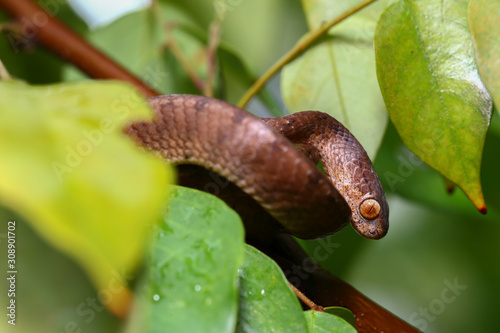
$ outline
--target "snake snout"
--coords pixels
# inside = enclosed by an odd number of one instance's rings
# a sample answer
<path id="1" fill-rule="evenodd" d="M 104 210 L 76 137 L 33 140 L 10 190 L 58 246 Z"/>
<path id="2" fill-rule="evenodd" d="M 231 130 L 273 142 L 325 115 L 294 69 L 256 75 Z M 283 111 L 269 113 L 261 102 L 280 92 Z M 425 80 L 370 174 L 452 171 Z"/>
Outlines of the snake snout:
<path id="1" fill-rule="evenodd" d="M 372 239 L 380 239 L 384 237 L 387 233 L 388 229 L 388 225 L 386 226 L 381 225 L 375 223 L 375 224 L 368 226 L 367 231 L 366 229 L 365 237 Z"/>
<path id="2" fill-rule="evenodd" d="M 387 233 L 388 229 L 388 223 L 383 223 L 386 221 L 379 221 L 374 220 L 370 221 L 365 221 L 362 223 L 353 223 L 354 228 L 358 233 L 366 238 L 373 239 L 380 239 L 384 237 Z"/>

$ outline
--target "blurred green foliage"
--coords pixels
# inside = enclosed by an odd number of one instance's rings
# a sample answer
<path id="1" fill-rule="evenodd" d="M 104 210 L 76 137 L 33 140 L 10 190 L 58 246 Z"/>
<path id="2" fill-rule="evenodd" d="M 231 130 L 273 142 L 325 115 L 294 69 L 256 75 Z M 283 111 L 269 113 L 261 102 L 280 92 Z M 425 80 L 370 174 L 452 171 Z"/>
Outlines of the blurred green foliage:
<path id="1" fill-rule="evenodd" d="M 442 176 L 414 156 L 403 144 L 394 126 L 389 123 L 375 160 L 375 167 L 384 185 L 391 210 L 389 234 L 379 242 L 361 238 L 350 226 L 327 241 L 338 245 L 325 256 L 317 256 L 324 248 L 324 241 L 302 241 L 304 245 L 318 262 L 397 315 L 427 332 L 500 332 L 500 325 L 496 319 L 496 310 L 500 307 L 498 282 L 500 278 L 499 256 L 500 252 L 500 175 L 499 171 L 500 118 L 495 111 L 486 138 L 481 171 L 481 177 L 488 214 L 481 216 L 460 190 L 447 194 Z M 203 61 L 209 26 L 214 19 L 223 19 L 221 40 L 220 61 L 229 64 L 230 69 L 222 68 L 222 79 L 216 82 L 217 96 L 234 103 L 250 82 L 300 39 L 307 31 L 306 20 L 299 0 L 218 1 L 200 0 L 176 1 L 163 0 L 155 8 L 131 14 L 103 28 L 90 31 L 66 5 L 59 1 L 52 8 L 55 15 L 162 93 L 199 93 L 174 53 L 166 47 L 165 22 L 175 25 L 170 32 L 198 75 L 203 78 L 206 74 Z M 104 310 L 98 301 L 100 296 L 78 266 L 46 243 L 25 223 L 25 217 L 5 209 L 1 213 L 2 225 L 10 220 L 17 220 L 19 273 L 19 318 L 24 318 L 22 332 L 108 332 L 119 331 L 119 322 Z M 0 34 L 0 57 L 12 75 L 33 84 L 48 83 L 80 79 L 85 76 L 71 65 L 62 62 L 47 51 L 30 44 L 20 44 L 7 34 Z M 6 228 L 0 231 L 1 253 L 6 253 Z M 10 328 L 4 319 L 0 324 L 0 331 L 8 332 Z M 276 108 L 280 101 L 266 102 L 270 108 Z M 362 87 L 353 92 L 363 99 Z M 6 290 L 5 279 L 0 284 L 0 290 Z M 7 16 L 0 12 L 0 20 L 5 21 Z M 357 64 L 351 64 L 351 70 L 356 72 Z M 7 270 L 2 260 L 2 271 Z M 256 110 L 256 102 L 250 108 Z M 276 91 L 276 85 L 269 88 Z"/>

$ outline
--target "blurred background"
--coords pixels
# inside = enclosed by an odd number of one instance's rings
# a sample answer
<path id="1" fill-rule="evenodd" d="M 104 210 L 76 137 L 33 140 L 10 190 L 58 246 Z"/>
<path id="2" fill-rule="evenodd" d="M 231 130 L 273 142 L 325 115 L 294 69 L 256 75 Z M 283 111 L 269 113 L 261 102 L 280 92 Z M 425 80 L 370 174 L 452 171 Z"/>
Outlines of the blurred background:
<path id="1" fill-rule="evenodd" d="M 438 173 L 421 162 L 405 147 L 393 126 L 389 124 L 375 161 L 375 167 L 383 183 L 390 205 L 390 230 L 386 237 L 378 241 L 367 240 L 357 235 L 350 226 L 330 239 L 337 246 L 327 259 L 316 257 L 319 263 L 398 316 L 426 332 L 500 332 L 497 311 L 500 307 L 500 174 L 497 169 L 500 162 L 500 117 L 495 109 L 483 154 L 482 183 L 489 214 L 482 216 L 459 189 L 448 195 L 443 179 Z M 26 322 L 23 330 L 14 330 L 2 320 L 0 328 L 4 332 L 78 332 L 113 332 L 119 330 L 119 322 L 100 308 L 91 306 L 96 293 L 80 268 L 38 237 L 16 212 L 3 209 L 0 213 L 2 221 L 18 220 L 18 235 L 20 271 L 18 283 L 19 317 Z M 181 25 L 189 21 L 195 41 L 181 45 L 192 60 L 196 60 L 196 43 L 201 44 L 211 22 L 219 14 L 217 4 L 225 4 L 221 39 L 228 54 L 239 55 L 251 74 L 260 75 L 308 31 L 300 0 L 228 0 L 212 1 L 186 0 L 182 1 L 160 1 L 165 16 Z M 157 32 L 147 24 L 157 13 L 148 10 L 149 1 L 68 1 L 70 6 L 62 1 L 40 1 L 59 18 L 163 93 L 198 93 L 172 54 L 157 56 L 153 49 L 157 45 Z M 85 78 L 83 74 L 70 65 L 63 63 L 48 51 L 28 45 L 17 51 L 3 33 L 0 37 L 0 57 L 12 75 L 32 83 L 50 83 Z M 271 81 L 268 90 L 276 102 L 275 107 L 286 113 L 280 97 L 279 75 Z M 313 257 L 316 249 L 325 245 L 320 241 L 301 241 Z M 259 114 L 266 113 L 262 103 L 254 101 L 248 109 Z M 240 88 L 227 97 L 233 104 L 244 89 Z M 0 235 L 1 253 L 6 253 L 6 233 Z M 0 22 L 8 18 L 0 10 Z M 360 99 L 364 87 L 360 81 Z M 237 69 L 242 63 L 233 60 Z M 0 289 L 5 290 L 5 278 Z"/>

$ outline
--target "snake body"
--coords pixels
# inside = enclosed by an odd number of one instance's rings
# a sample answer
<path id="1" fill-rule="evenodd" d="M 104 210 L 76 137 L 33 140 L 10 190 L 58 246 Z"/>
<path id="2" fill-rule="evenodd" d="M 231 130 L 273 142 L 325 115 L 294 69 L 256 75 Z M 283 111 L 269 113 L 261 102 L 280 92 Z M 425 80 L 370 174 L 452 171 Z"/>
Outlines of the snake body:
<path id="1" fill-rule="evenodd" d="M 190 95 L 165 95 L 147 99 L 156 114 L 153 122 L 136 122 L 127 127 L 126 132 L 140 144 L 156 152 L 174 164 L 191 164 L 198 165 L 222 175 L 252 197 L 278 221 L 286 231 L 300 238 L 308 239 L 328 236 L 338 231 L 351 221 L 356 231 L 367 238 L 378 239 L 386 234 L 388 227 L 388 207 L 381 184 L 365 151 L 351 133 L 341 124 L 329 115 L 315 111 L 306 111 L 278 118 L 259 118 L 226 102 L 206 97 Z M 315 164 L 291 143 L 301 143 L 309 155 L 320 155 L 327 177 L 316 168 Z"/>

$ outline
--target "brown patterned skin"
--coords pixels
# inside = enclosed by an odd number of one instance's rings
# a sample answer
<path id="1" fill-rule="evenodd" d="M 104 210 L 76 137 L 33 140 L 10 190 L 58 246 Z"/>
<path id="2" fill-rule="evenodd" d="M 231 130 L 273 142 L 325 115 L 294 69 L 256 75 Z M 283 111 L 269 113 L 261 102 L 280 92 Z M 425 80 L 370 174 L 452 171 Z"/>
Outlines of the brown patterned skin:
<path id="1" fill-rule="evenodd" d="M 356 231 L 367 238 L 378 239 L 386 235 L 389 226 L 388 221 L 389 210 L 381 183 L 365 150 L 358 141 L 343 125 L 328 114 L 316 111 L 306 111 L 278 118 L 261 118 L 266 124 L 275 128 L 292 142 L 306 144 L 318 150 L 325 172 L 330 180 L 345 199 L 350 207 L 352 214 L 351 222 Z"/>
<path id="2" fill-rule="evenodd" d="M 342 229 L 352 219 L 355 229 L 363 236 L 376 239 L 383 237 L 387 231 L 387 204 L 378 179 L 364 150 L 349 132 L 331 117 L 319 112 L 305 112 L 280 118 L 258 118 L 245 111 L 223 101 L 195 95 L 165 95 L 148 99 L 149 103 L 156 112 L 154 122 L 137 122 L 127 127 L 126 132 L 140 144 L 156 152 L 174 164 L 189 164 L 200 165 L 225 177 L 251 196 L 271 214 L 290 234 L 306 239 L 325 237 Z M 383 210 L 375 219 L 365 221 L 358 219 L 359 209 L 352 203 L 369 197 L 376 198 Z M 306 151 L 313 156 L 319 152 L 327 173 L 332 181 L 328 180 L 291 142 L 308 144 Z M 319 126 L 306 123 L 309 119 L 315 121 L 327 116 L 329 125 Z M 328 139 L 328 134 L 314 134 L 313 128 L 338 131 L 332 133 L 334 140 Z M 276 126 L 289 140 L 267 125 Z M 334 184 L 343 184 L 337 191 Z M 354 185 L 354 189 L 348 190 L 348 184 Z M 305 131 L 298 131 L 298 125 L 302 126 Z M 329 157 L 330 152 L 337 155 Z M 352 173 L 347 175 L 352 168 Z"/>

